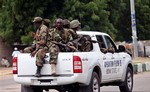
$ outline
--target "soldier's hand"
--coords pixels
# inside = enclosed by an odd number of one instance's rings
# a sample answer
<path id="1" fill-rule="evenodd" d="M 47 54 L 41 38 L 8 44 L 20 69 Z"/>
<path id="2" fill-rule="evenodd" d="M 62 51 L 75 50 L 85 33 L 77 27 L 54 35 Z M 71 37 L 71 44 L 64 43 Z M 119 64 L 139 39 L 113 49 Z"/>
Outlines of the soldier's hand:
<path id="1" fill-rule="evenodd" d="M 56 44 L 59 43 L 55 41 L 51 41 L 52 43 Z"/>
<path id="2" fill-rule="evenodd" d="M 72 49 L 77 49 L 73 46 L 69 45 L 67 46 Z"/>
<path id="3" fill-rule="evenodd" d="M 36 53 L 36 51 L 34 51 L 30 54 L 32 58 L 33 57 L 34 57 Z"/>
<path id="4" fill-rule="evenodd" d="M 40 40 L 40 36 L 36 34 L 32 34 L 34 35 L 34 39 L 39 40 Z"/>
<path id="5" fill-rule="evenodd" d="M 68 42 L 67 45 L 69 46 L 73 46 L 73 43 L 72 42 Z"/>
<path id="6" fill-rule="evenodd" d="M 33 38 L 35 37 L 36 33 L 34 32 L 31 33 L 31 34 Z"/>
<path id="7" fill-rule="evenodd" d="M 72 43 L 68 43 L 67 46 L 72 49 L 75 50 L 76 50 L 76 48 Z"/>

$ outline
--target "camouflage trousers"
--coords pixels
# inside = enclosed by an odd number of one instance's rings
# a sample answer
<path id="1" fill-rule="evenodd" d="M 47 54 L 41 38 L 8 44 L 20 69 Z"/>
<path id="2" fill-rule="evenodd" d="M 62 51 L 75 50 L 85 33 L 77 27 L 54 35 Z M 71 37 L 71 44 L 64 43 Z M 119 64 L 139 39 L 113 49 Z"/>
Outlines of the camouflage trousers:
<path id="1" fill-rule="evenodd" d="M 44 48 L 40 48 L 36 53 L 36 66 L 43 66 L 44 60 L 44 58 L 47 52 L 48 52 L 48 48 L 46 47 L 42 47 Z M 24 49 L 24 53 L 30 53 L 35 50 L 31 47 L 28 47 Z"/>
<path id="2" fill-rule="evenodd" d="M 50 64 L 57 64 L 58 53 L 60 52 L 59 46 L 55 44 L 51 44 L 49 47 L 50 60 L 49 61 Z"/>

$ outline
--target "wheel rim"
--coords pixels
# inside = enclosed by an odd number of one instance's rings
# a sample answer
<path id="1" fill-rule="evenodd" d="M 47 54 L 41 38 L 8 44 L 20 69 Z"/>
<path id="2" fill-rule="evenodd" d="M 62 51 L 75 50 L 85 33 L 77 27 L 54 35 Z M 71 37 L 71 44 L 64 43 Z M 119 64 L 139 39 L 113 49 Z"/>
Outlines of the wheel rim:
<path id="1" fill-rule="evenodd" d="M 129 89 L 131 90 L 132 88 L 132 76 L 130 72 L 129 72 L 127 76 L 127 84 Z"/>
<path id="2" fill-rule="evenodd" d="M 98 81 L 95 77 L 93 80 L 93 92 L 98 92 L 98 88 L 99 90 L 98 86 L 99 87 Z"/>

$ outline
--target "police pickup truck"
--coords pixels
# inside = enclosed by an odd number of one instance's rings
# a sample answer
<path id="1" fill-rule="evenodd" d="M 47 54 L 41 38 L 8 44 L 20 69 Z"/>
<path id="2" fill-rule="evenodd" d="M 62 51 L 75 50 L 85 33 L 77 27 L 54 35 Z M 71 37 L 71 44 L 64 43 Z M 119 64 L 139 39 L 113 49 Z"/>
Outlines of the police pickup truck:
<path id="1" fill-rule="evenodd" d="M 92 43 L 91 50 L 92 51 L 86 52 L 63 52 L 59 53 L 58 58 L 58 62 L 56 66 L 56 74 L 55 76 L 51 75 L 51 65 L 47 62 L 49 61 L 49 57 L 45 58 L 45 63 L 41 71 L 41 77 L 35 77 L 34 75 L 36 71 L 35 58 L 36 57 L 31 57 L 30 54 L 25 53 L 19 54 L 15 57 L 13 59 L 13 74 L 15 82 L 21 84 L 21 92 L 43 92 L 43 90 L 55 89 L 59 91 L 60 92 L 100 92 L 100 87 L 103 86 L 107 86 L 111 85 L 115 86 L 119 86 L 120 92 L 132 92 L 133 86 L 133 68 L 131 59 L 130 55 L 125 52 L 125 47 L 121 45 L 117 47 L 109 35 L 105 33 L 100 32 L 86 31 L 80 31 L 79 30 L 78 35 L 87 35 L 91 37 L 91 39 L 97 41 L 97 42 Z"/>

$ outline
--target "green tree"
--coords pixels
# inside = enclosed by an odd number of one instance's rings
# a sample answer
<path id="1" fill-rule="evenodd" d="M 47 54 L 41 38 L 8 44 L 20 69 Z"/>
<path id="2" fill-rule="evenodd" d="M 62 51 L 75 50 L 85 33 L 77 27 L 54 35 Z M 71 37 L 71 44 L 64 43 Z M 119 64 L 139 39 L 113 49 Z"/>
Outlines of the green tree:
<path id="1" fill-rule="evenodd" d="M 119 0 L 115 1 L 115 2 L 111 0 L 107 0 L 107 3 L 109 7 L 107 8 L 110 12 L 110 16 L 109 17 L 110 21 L 117 30 L 117 34 L 115 35 L 119 35 L 116 38 L 116 40 L 119 40 L 124 41 L 122 40 L 130 41 L 132 40 L 131 35 L 132 37 L 131 21 L 130 6 L 130 0 Z M 150 39 L 150 33 L 149 29 L 150 25 L 150 4 L 149 0 L 135 0 L 135 10 L 136 16 L 137 32 L 138 40 L 141 40 Z"/>
<path id="2" fill-rule="evenodd" d="M 90 30 L 97 31 L 106 32 L 115 38 L 115 35 L 114 35 L 116 31 L 112 24 L 110 23 L 109 18 L 108 20 L 110 14 L 108 10 L 107 12 L 107 5 L 105 1 L 106 0 L 66 0 L 64 4 L 65 6 L 64 11 L 69 11 L 64 15 L 68 15 L 67 16 L 70 20 L 77 19 L 82 23 L 83 30 Z"/>
<path id="3" fill-rule="evenodd" d="M 138 38 L 139 40 L 143 40 L 150 39 L 150 35 L 149 37 L 150 33 L 150 1 L 148 0 L 136 0 L 135 4 L 136 16 L 137 31 Z"/>
<path id="4" fill-rule="evenodd" d="M 84 30 L 90 31 L 89 30 L 105 32 L 109 34 L 116 40 L 131 40 L 132 32 L 131 27 L 130 6 L 130 1 L 128 0 L 114 0 L 116 1 L 108 0 L 54 0 L 43 0 L 30 0 L 0 0 L 0 37 L 1 37 L 7 42 L 11 44 L 15 42 L 22 43 L 31 44 L 32 41 L 31 32 L 35 30 L 33 26 L 33 23 L 31 22 L 35 16 L 40 16 L 44 18 L 48 18 L 52 21 L 59 17 L 69 19 L 70 21 L 74 19 L 78 19 L 82 24 L 83 31 Z M 149 0 L 135 0 L 137 27 L 138 39 L 150 39 L 149 33 L 150 34 L 149 28 L 150 30 L 150 4 Z"/>
<path id="5" fill-rule="evenodd" d="M 30 33 L 32 31 L 34 31 L 33 26 L 31 22 L 33 20 L 34 16 L 49 17 L 45 15 L 48 13 L 45 13 L 49 3 L 53 1 L 51 0 L 45 0 L 43 3 L 43 0 L 11 0 L 3 0 L 3 6 L 4 6 L 2 10 L 2 14 L 0 26 L 2 28 L 1 31 L 0 29 L 2 38 L 4 38 L 7 42 L 11 44 L 15 42 L 21 43 L 25 43 L 29 44 L 33 41 L 29 39 L 31 38 Z M 28 39 L 30 40 L 27 40 Z"/>
<path id="6" fill-rule="evenodd" d="M 131 40 L 131 27 L 130 12 L 130 4 L 129 2 L 131 1 L 127 0 L 116 0 L 118 1 L 107 0 L 108 8 L 107 8 L 110 13 L 109 19 L 110 21 L 113 25 L 116 30 L 117 30 L 115 36 L 116 34 L 116 40 L 120 41 L 127 40 Z"/>

